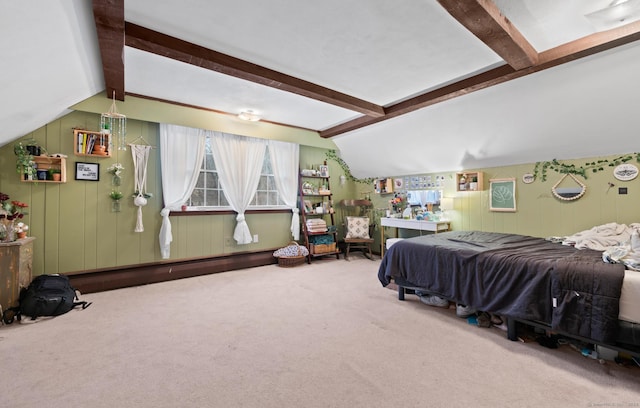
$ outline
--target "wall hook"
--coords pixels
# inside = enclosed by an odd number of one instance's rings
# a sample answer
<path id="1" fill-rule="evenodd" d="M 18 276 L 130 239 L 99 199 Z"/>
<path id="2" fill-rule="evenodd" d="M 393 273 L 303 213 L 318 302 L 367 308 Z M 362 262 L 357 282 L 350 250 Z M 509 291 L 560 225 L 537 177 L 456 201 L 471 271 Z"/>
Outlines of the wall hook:
<path id="1" fill-rule="evenodd" d="M 608 193 L 611 188 L 615 186 L 615 184 L 611 182 L 606 183 L 608 184 L 608 187 L 606 191 Z"/>

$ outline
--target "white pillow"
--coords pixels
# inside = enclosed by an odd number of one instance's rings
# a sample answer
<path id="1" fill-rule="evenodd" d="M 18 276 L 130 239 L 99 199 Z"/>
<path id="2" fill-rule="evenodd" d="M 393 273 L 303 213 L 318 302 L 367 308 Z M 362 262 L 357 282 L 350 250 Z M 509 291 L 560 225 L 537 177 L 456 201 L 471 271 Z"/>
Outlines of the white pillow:
<path id="1" fill-rule="evenodd" d="M 370 239 L 369 232 L 369 217 L 362 217 L 346 216 L 347 224 L 347 230 L 346 237 L 347 239 L 351 238 Z"/>

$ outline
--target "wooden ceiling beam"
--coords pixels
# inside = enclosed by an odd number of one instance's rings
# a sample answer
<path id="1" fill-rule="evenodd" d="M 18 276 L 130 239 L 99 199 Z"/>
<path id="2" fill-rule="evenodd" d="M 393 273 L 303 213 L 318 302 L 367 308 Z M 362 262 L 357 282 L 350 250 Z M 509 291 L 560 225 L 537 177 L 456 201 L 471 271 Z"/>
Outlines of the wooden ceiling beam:
<path id="1" fill-rule="evenodd" d="M 617 28 L 592 34 L 588 36 L 559 46 L 540 53 L 539 63 L 546 66 L 553 65 L 557 65 L 614 48 L 623 45 L 636 41 L 640 39 L 640 21 L 636 21 Z"/>
<path id="2" fill-rule="evenodd" d="M 385 108 L 299 79 L 144 28 L 124 21 L 124 0 L 93 0 L 93 10 L 103 64 L 106 90 L 109 97 L 115 92 L 116 99 L 124 101 L 124 45 L 129 46 L 211 70 L 285 91 L 290 92 L 355 111 L 365 115 L 355 119 L 319 132 L 322 137 L 332 137 L 402 115 L 447 100 L 620 46 L 640 39 L 640 22 L 631 23 L 618 28 L 594 34 L 543 52 L 533 55 L 528 43 L 506 18 L 499 13 L 492 0 L 438 0 L 451 14 L 502 57 L 508 64 L 409 99 Z"/>
<path id="3" fill-rule="evenodd" d="M 447 100 L 547 69 L 623 45 L 640 40 L 640 21 L 614 29 L 594 34 L 540 53 L 537 65 L 518 70 L 506 65 L 417 96 L 385 108 L 387 114 L 381 118 L 361 117 L 321 131 L 319 135 L 326 138 L 332 137 L 361 128 Z"/>
<path id="4" fill-rule="evenodd" d="M 373 117 L 383 117 L 385 112 L 383 107 L 285 74 L 224 54 L 203 47 L 126 21 L 125 26 L 126 37 L 125 41 L 126 45 L 137 49 L 245 80 L 303 96 L 364 114 Z"/>
<path id="5" fill-rule="evenodd" d="M 538 54 L 534 48 L 509 20 L 502 14 L 493 1 L 489 0 L 438 0 L 448 13 L 452 15 L 455 19 L 495 52 L 508 64 L 517 70 L 526 68 L 537 64 Z"/>
<path id="6" fill-rule="evenodd" d="M 414 97 L 390 106 L 386 108 L 387 114 L 381 118 L 374 118 L 363 116 L 319 132 L 321 137 L 329 138 L 399 116 L 410 112 L 473 92 L 505 81 L 509 75 L 513 75 L 516 71 L 508 65 L 503 65 L 480 74 Z"/>
<path id="7" fill-rule="evenodd" d="M 114 97 L 119 100 L 124 101 L 125 93 L 124 53 L 125 37 L 124 0 L 93 0 L 93 11 L 103 68 L 103 72 L 107 97 L 110 98 Z"/>

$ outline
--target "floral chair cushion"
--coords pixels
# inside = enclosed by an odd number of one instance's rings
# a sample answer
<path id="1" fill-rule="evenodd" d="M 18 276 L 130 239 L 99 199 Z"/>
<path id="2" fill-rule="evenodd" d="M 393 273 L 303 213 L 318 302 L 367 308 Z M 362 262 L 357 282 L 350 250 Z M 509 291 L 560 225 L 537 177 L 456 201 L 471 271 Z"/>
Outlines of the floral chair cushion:
<path id="1" fill-rule="evenodd" d="M 369 217 L 364 217 L 346 216 L 347 223 L 346 228 L 347 232 L 345 238 L 348 239 L 370 239 L 369 232 Z"/>

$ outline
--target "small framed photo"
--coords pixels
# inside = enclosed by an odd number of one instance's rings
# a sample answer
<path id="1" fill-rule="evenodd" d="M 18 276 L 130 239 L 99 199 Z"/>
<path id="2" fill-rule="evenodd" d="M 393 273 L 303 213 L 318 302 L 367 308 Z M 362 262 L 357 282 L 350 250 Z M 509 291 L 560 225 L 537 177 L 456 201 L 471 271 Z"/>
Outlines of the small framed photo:
<path id="1" fill-rule="evenodd" d="M 516 212 L 516 194 L 515 190 L 516 182 L 515 178 L 507 178 L 503 179 L 490 179 L 490 211 L 507 212 Z"/>
<path id="2" fill-rule="evenodd" d="M 329 177 L 329 169 L 327 165 L 320 165 L 319 168 L 319 173 L 320 177 Z"/>
<path id="3" fill-rule="evenodd" d="M 76 162 L 75 180 L 99 181 L 99 164 L 95 163 Z"/>

